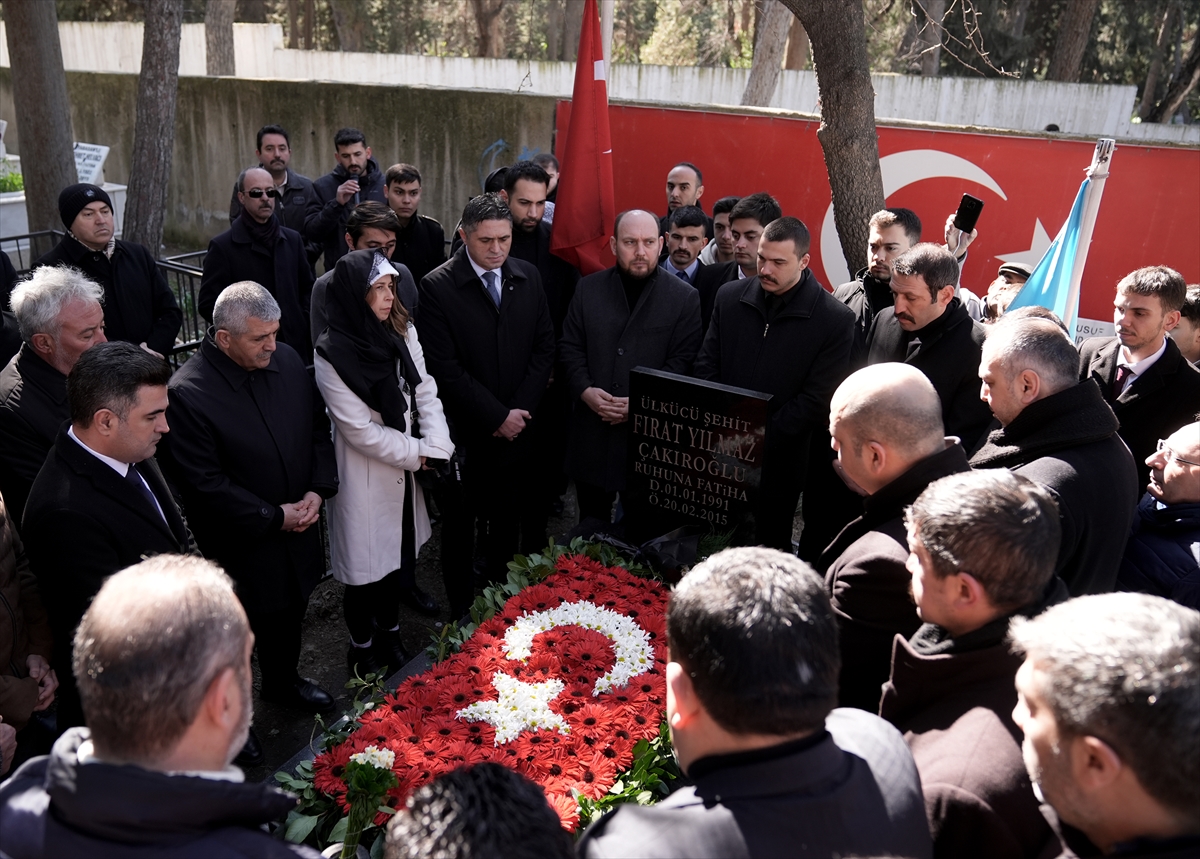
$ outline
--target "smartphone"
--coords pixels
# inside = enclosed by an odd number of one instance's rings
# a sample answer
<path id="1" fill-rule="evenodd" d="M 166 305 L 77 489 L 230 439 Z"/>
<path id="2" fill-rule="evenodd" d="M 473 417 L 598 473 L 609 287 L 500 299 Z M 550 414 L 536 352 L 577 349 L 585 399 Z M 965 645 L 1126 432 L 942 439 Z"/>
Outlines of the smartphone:
<path id="1" fill-rule="evenodd" d="M 971 195 L 964 193 L 954 218 L 954 226 L 965 233 L 969 233 L 974 229 L 984 204 L 982 200 Z"/>

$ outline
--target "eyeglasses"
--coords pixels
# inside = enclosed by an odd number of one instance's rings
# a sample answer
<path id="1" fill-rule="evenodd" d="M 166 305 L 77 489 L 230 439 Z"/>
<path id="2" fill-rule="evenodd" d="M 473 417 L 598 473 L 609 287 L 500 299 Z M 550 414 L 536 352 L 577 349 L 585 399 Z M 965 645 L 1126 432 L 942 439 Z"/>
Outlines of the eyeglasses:
<path id="1" fill-rule="evenodd" d="M 257 199 L 262 197 L 264 193 L 270 198 L 279 198 L 281 195 L 278 189 L 274 188 L 263 189 L 259 188 L 251 188 L 243 192 L 249 196 L 249 197 Z"/>
<path id="2" fill-rule="evenodd" d="M 1165 455 L 1166 460 L 1169 465 L 1172 461 L 1200 467 L 1200 462 L 1185 459 L 1180 456 L 1172 448 L 1168 447 L 1165 440 L 1159 439 L 1156 446 L 1156 453 Z"/>

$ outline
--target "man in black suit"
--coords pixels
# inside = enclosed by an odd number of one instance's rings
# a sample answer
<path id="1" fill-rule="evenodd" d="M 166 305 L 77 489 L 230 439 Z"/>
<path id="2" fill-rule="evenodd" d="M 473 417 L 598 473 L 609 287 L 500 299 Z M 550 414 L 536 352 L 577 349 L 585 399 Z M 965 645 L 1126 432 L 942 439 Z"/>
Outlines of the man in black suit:
<path id="1" fill-rule="evenodd" d="M 58 200 L 60 215 L 69 232 L 58 245 L 35 262 L 34 267 L 69 265 L 103 287 L 105 334 L 108 339 L 132 342 L 163 356 L 170 354 L 182 323 L 182 315 L 175 297 L 149 250 L 141 245 L 114 238 L 114 217 L 109 196 L 102 188 L 89 184 L 76 184 L 63 189 Z"/>
<path id="2" fill-rule="evenodd" d="M 771 394 L 756 518 L 756 543 L 790 552 L 795 509 L 808 472 L 810 438 L 814 432 L 824 433 L 828 421 L 830 396 L 848 373 L 854 315 L 828 293 L 808 269 L 810 238 L 806 225 L 794 218 L 782 218 L 767 225 L 757 246 L 756 276 L 724 285 L 718 294 L 709 327 L 695 365 L 696 377 Z"/>
<path id="3" fill-rule="evenodd" d="M 782 211 L 778 202 L 765 191 L 742 197 L 729 212 L 729 227 L 734 249 L 734 261 L 724 264 L 708 266 L 699 273 L 694 283 L 700 295 L 703 328 L 707 331 L 717 293 L 725 283 L 754 277 L 757 272 L 757 255 L 759 240 L 766 226 L 782 216 Z"/>
<path id="4" fill-rule="evenodd" d="M 337 473 L 329 423 L 314 382 L 295 349 L 275 341 L 281 312 L 278 303 L 259 284 L 241 283 L 226 288 L 215 303 L 212 328 L 198 350 L 170 380 L 169 394 L 174 431 L 163 451 L 163 465 L 182 494 L 200 550 L 223 567 L 235 581 L 256 638 L 264 700 L 315 712 L 328 712 L 335 700 L 315 683 L 298 675 L 302 624 L 309 596 L 326 569 L 317 523 L 322 500 L 337 494 Z"/>
<path id="5" fill-rule="evenodd" d="M 688 206 L 702 208 L 700 201 L 704 191 L 702 172 L 694 163 L 683 161 L 674 165 L 668 173 L 666 181 L 667 214 L 658 219 L 660 234 L 665 235 L 668 229 L 670 216 L 676 209 Z M 712 221 L 705 216 L 706 241 L 713 238 Z"/>
<path id="6" fill-rule="evenodd" d="M 469 602 L 473 515 L 486 522 L 485 556 L 488 576 L 501 581 L 506 575 L 506 564 L 517 551 L 536 551 L 545 544 L 544 516 L 531 501 L 533 489 L 532 471 L 539 466 L 530 431 L 550 379 L 555 352 L 554 327 L 537 268 L 509 256 L 513 227 L 509 208 L 497 194 L 487 193 L 472 199 L 464 210 L 459 232 L 464 244 L 446 264 L 427 275 L 421 285 L 421 333 L 427 367 L 437 384 L 456 449 L 464 456 L 463 479 L 473 511 L 443 511 L 443 564 L 449 564 L 446 580 L 457 581 L 464 591 L 450 595 L 451 611 L 465 610 Z"/>
<path id="7" fill-rule="evenodd" d="M 388 168 L 384 178 L 384 191 L 387 204 L 396 215 L 398 223 L 395 247 L 391 257 L 392 263 L 407 266 L 417 284 L 431 271 L 443 263 L 446 258 L 444 228 L 436 219 L 420 214 L 418 208 L 422 193 L 422 177 L 416 166 L 399 162 Z"/>
<path id="8" fill-rule="evenodd" d="M 575 479 L 581 520 L 591 517 L 609 523 L 615 495 L 625 487 L 629 402 L 629 372 L 637 366 L 687 375 L 701 342 L 698 295 L 686 282 L 655 265 L 662 242 L 653 214 L 635 209 L 618 215 L 611 244 L 617 263 L 615 267 L 584 277 L 569 310 L 560 345 L 562 371 L 576 404 L 571 423 L 567 465 L 568 473 Z M 703 247 L 702 227 L 695 227 L 700 239 L 693 243 L 696 253 Z M 692 206 L 672 211 L 672 220 L 685 211 L 699 212 Z"/>
<path id="9" fill-rule="evenodd" d="M 836 708 L 839 661 L 836 622 L 819 577 L 801 560 L 773 550 L 756 547 L 720 551 L 690 571 L 674 589 L 668 610 L 667 719 L 677 760 L 691 782 L 654 806 L 624 805 L 589 827 L 578 846 L 578 856 L 713 857 L 932 856 L 932 848 L 916 766 L 899 732 L 871 712 Z"/>
<path id="10" fill-rule="evenodd" d="M 153 457 L 159 440 L 167 431 L 167 385 L 171 372 L 168 364 L 131 343 L 115 342 L 98 345 L 81 356 L 66 380 L 71 424 L 60 431 L 30 492 L 21 531 L 32 570 L 37 578 L 56 643 L 54 666 L 60 681 L 58 729 L 84 724 L 70 658 L 74 630 L 106 577 L 152 554 L 189 552 L 192 544 L 185 522 Z"/>
<path id="11" fill-rule="evenodd" d="M 550 249 L 551 224 L 543 219 L 551 178 L 544 168 L 531 161 L 520 161 L 506 169 L 504 176 L 504 189 L 499 193 L 508 205 L 513 218 L 513 236 L 510 253 L 513 258 L 527 262 L 537 268 L 554 327 L 556 342 L 562 338 L 563 322 L 580 278 L 578 270 L 568 262 L 553 254 Z M 546 514 L 552 506 L 560 512 L 568 481 L 563 469 L 567 446 L 568 425 L 572 406 L 572 399 L 561 373 L 555 373 L 544 396 L 538 415 L 539 420 L 531 427 L 533 445 L 541 451 L 545 468 L 538 470 L 538 477 L 542 482 Z"/>
<path id="12" fill-rule="evenodd" d="M 0 374 L 0 488 L 13 521 L 19 525 L 30 488 L 54 443 L 60 427 L 70 419 L 66 388 L 67 375 L 85 350 L 106 340 L 104 331 L 103 288 L 68 267 L 41 268 L 14 290 L 11 301 L 24 343 Z"/>
<path id="13" fill-rule="evenodd" d="M 1137 269 L 1118 282 L 1114 316 L 1117 333 L 1116 338 L 1088 338 L 1080 344 L 1080 378 L 1093 378 L 1120 422 L 1120 433 L 1137 462 L 1139 486 L 1145 486 L 1149 478 L 1149 467 L 1144 461 L 1155 453 L 1157 443 L 1193 420 L 1200 411 L 1200 371 L 1189 364 L 1168 332 L 1177 325 L 1187 292 L 1186 282 L 1179 273 L 1163 265 Z"/>
<path id="14" fill-rule="evenodd" d="M 688 284 L 695 285 L 697 277 L 705 266 L 699 259 L 699 254 L 703 251 L 707 241 L 704 230 L 706 218 L 702 210 L 695 206 L 682 206 L 672 211 L 668 218 L 668 223 L 665 237 L 661 267 L 668 273 Z"/>
<path id="15" fill-rule="evenodd" d="M 1059 507 L 1063 535 L 1055 571 L 1067 583 L 1072 596 L 1113 590 L 1140 493 L 1134 461 L 1118 433 L 1118 421 L 1093 378 L 1077 382 L 1078 360 L 1073 343 L 1053 320 L 1007 315 L 990 326 L 979 369 L 981 394 L 1002 427 L 991 432 L 970 460 L 974 468 L 1007 468 L 1049 488 Z"/>
<path id="16" fill-rule="evenodd" d="M 975 448 L 992 418 L 979 396 L 979 381 L 977 373 L 984 336 L 984 328 L 972 320 L 955 292 L 959 274 L 959 266 L 953 255 L 943 247 L 930 243 L 921 243 L 892 260 L 890 283 L 895 305 L 878 312 L 867 339 L 868 363 L 901 362 L 915 366 L 929 377 L 941 400 L 946 433 L 960 438 L 967 452 Z"/>
<path id="17" fill-rule="evenodd" d="M 211 323 L 216 299 L 229 284 L 245 281 L 255 282 L 267 289 L 279 304 L 283 314 L 278 339 L 295 349 L 307 362 L 311 362 L 312 352 L 309 318 L 313 277 L 300 234 L 285 226 L 273 215 L 278 192 L 268 170 L 250 167 L 239 176 L 239 195 L 244 211 L 228 230 L 211 240 L 204 263 L 197 308 L 203 318 Z"/>

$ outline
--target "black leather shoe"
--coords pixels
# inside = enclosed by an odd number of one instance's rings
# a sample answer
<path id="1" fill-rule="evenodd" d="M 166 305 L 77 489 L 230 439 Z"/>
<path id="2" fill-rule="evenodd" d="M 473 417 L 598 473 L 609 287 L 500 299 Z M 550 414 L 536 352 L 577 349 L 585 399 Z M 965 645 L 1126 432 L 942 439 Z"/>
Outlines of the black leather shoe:
<path id="1" fill-rule="evenodd" d="M 263 691 L 262 698 L 266 701 L 313 713 L 328 713 L 336 709 L 336 700 L 314 681 L 306 678 L 297 678 L 291 686 L 280 690 Z"/>
<path id="2" fill-rule="evenodd" d="M 376 657 L 374 645 L 366 647 L 358 647 L 351 644 L 347 654 L 347 664 L 350 674 L 363 678 L 369 673 L 378 674 L 383 667 Z"/>
<path id="3" fill-rule="evenodd" d="M 438 616 L 440 612 L 440 607 L 436 600 L 417 586 L 415 585 L 410 589 L 401 591 L 401 602 L 426 616 Z"/>
<path id="4" fill-rule="evenodd" d="M 408 663 L 412 657 L 404 647 L 398 630 L 385 631 L 376 628 L 373 645 L 376 664 L 386 667 L 388 675 L 394 673 Z"/>
<path id="5" fill-rule="evenodd" d="M 265 762 L 265 754 L 261 744 L 252 728 L 248 734 L 247 739 L 241 750 L 234 759 L 234 764 L 242 768 L 258 766 Z"/>

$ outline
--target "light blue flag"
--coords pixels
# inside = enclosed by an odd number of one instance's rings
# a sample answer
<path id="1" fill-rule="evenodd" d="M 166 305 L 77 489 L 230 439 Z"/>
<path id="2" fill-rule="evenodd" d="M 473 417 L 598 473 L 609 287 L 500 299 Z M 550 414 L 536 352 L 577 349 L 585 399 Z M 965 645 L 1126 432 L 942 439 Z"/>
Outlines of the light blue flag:
<path id="1" fill-rule="evenodd" d="M 1078 317 L 1079 295 L 1078 289 L 1071 295 L 1071 281 L 1079 246 L 1085 200 L 1091 180 L 1086 178 L 1082 183 L 1068 218 L 1051 245 L 1032 272 L 1021 290 L 1009 305 L 1009 310 L 1027 306 L 1040 306 L 1051 310 L 1067 322 L 1072 340 L 1074 341 Z"/>

